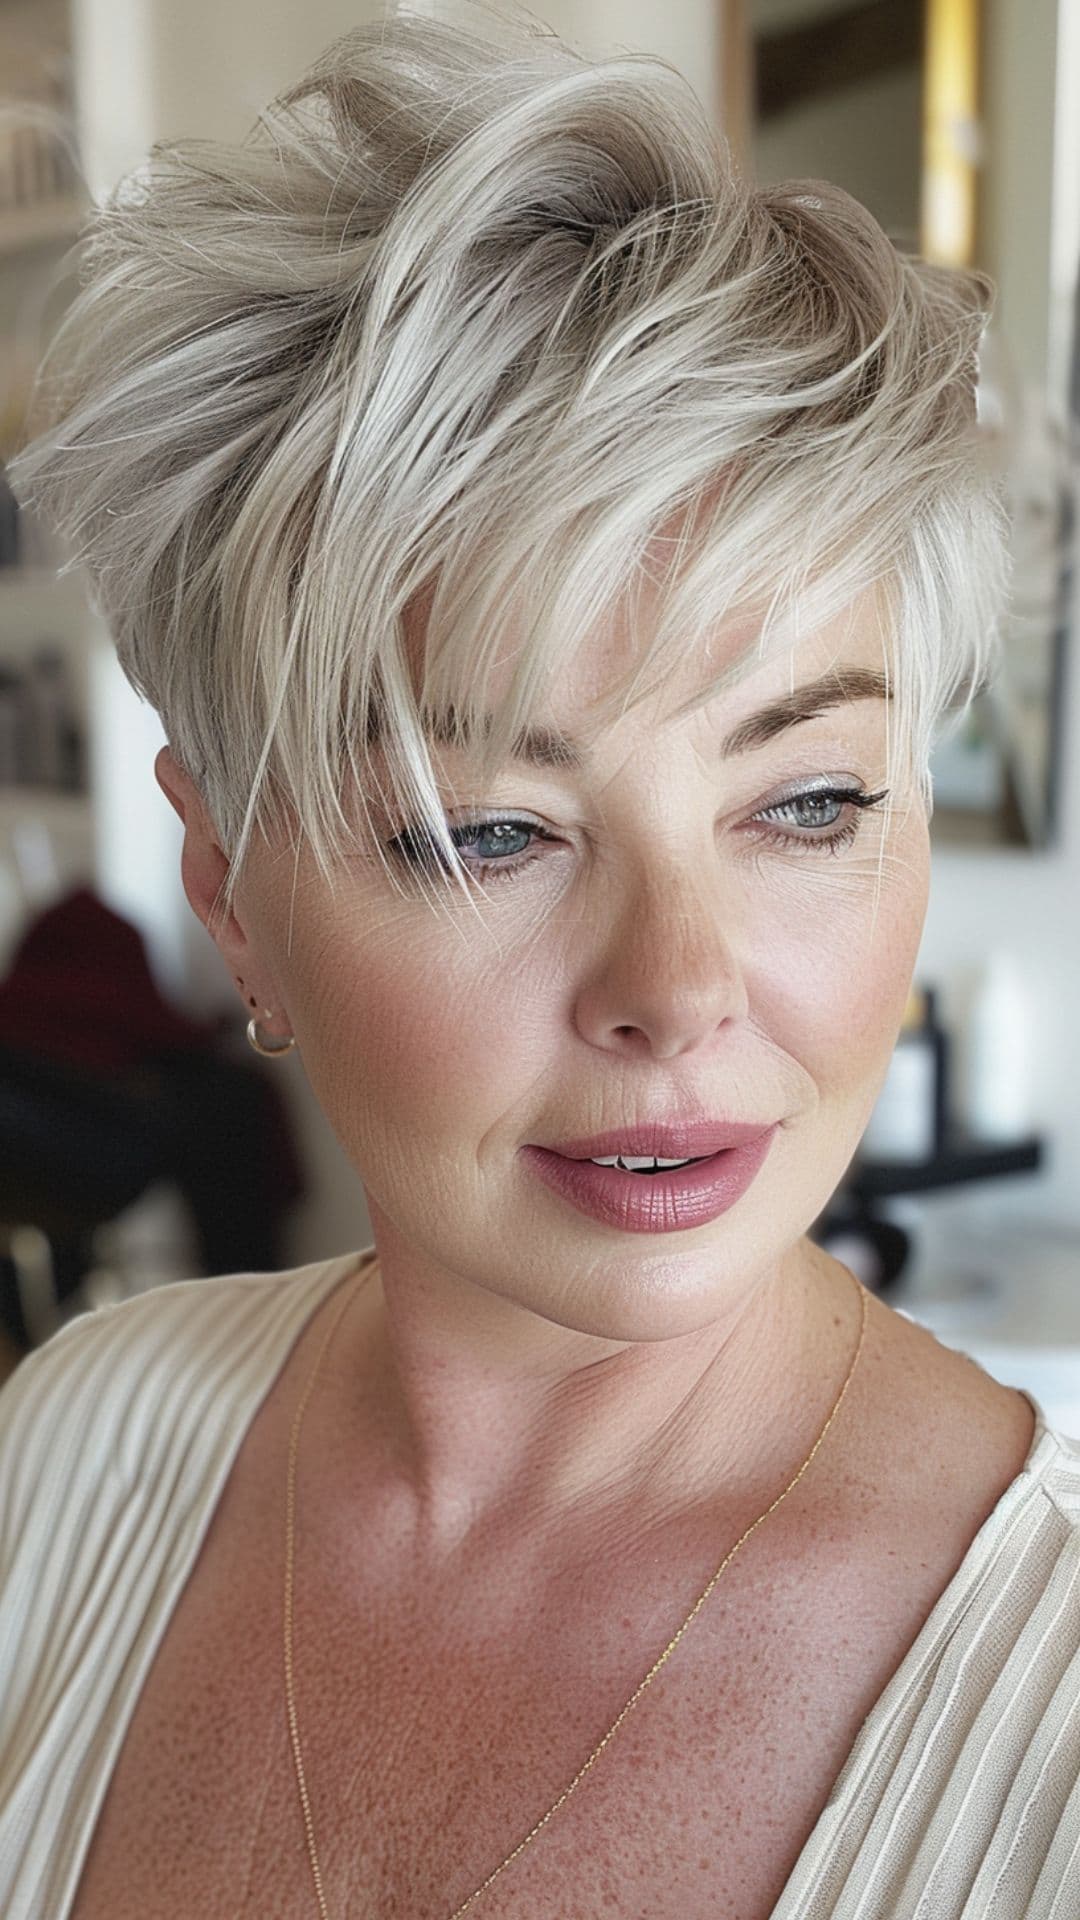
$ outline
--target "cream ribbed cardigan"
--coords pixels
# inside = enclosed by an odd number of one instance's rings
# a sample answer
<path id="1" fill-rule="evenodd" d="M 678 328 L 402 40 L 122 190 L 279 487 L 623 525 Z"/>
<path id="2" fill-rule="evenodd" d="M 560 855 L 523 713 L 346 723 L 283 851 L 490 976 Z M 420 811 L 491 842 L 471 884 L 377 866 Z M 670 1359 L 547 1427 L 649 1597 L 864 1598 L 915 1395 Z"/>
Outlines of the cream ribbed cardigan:
<path id="1" fill-rule="evenodd" d="M 242 1439 L 311 1313 L 360 1261 L 352 1254 L 277 1274 L 243 1274 L 169 1284 L 71 1321 L 20 1366 L 0 1394 L 0 1912 L 5 1920 L 66 1920 L 100 1808 L 144 1679 L 193 1565 Z M 1034 1401 L 1037 1423 L 1028 1459 L 970 1545 L 962 1563 L 866 1721 L 778 1903 L 778 1920 L 1077 1920 L 1080 1915 L 1080 1442 L 1055 1433 Z"/>

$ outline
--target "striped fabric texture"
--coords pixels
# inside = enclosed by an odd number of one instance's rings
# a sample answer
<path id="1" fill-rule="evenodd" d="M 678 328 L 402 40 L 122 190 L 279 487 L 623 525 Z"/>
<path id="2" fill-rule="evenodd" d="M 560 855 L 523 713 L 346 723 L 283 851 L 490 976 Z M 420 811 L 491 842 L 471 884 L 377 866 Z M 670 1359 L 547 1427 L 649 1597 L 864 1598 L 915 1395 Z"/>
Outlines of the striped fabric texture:
<path id="1" fill-rule="evenodd" d="M 371 1249 L 280 1273 L 231 1275 L 170 1284 L 73 1320 L 22 1364 L 0 1392 L 0 1913 L 4 1920 L 67 1920 L 99 1812 L 145 1677 L 197 1556 L 245 1433 L 312 1313 L 371 1253 Z M 861 1730 L 773 1914 L 778 1920 L 1080 1920 L 1080 1442 L 1053 1431 L 1035 1401 L 1036 1427 L 1027 1461 L 989 1516 Z"/>

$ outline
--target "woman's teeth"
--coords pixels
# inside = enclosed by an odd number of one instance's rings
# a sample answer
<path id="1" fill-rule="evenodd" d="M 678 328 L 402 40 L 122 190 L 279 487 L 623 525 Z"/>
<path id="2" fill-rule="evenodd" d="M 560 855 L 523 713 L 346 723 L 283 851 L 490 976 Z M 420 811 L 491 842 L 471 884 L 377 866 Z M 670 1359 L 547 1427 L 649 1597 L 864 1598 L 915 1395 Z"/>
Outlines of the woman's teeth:
<path id="1" fill-rule="evenodd" d="M 680 1167 L 693 1163 L 691 1159 L 664 1159 L 654 1156 L 626 1156 L 595 1158 L 591 1163 L 630 1172 L 651 1174 Z"/>

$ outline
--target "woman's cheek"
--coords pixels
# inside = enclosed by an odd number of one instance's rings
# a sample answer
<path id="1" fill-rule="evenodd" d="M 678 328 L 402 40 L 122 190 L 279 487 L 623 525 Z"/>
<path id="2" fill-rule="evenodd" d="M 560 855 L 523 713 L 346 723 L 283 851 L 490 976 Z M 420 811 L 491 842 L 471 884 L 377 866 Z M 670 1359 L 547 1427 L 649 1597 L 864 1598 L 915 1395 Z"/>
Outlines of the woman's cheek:
<path id="1" fill-rule="evenodd" d="M 795 876 L 785 890 L 774 887 L 772 916 L 760 915 L 750 966 L 752 1016 L 813 1078 L 822 1094 L 866 1091 L 871 1106 L 890 1059 L 908 999 L 922 935 L 928 895 L 929 861 L 925 833 L 916 828 L 907 835 L 904 849 L 887 851 L 877 892 L 877 856 L 833 875 Z"/>
<path id="2" fill-rule="evenodd" d="M 495 946 L 481 936 L 480 954 L 466 943 L 478 935 L 448 927 L 418 928 L 414 917 L 411 941 L 365 936 L 360 964 L 351 938 L 323 943 L 316 992 L 295 1024 L 310 1079 L 340 1139 L 359 1166 L 411 1164 L 426 1155 L 425 1176 L 439 1171 L 430 1158 L 441 1140 L 474 1138 L 520 1095 L 521 1078 L 539 1067 L 529 1064 L 529 1047 L 541 1048 L 522 968 L 499 966 Z"/>

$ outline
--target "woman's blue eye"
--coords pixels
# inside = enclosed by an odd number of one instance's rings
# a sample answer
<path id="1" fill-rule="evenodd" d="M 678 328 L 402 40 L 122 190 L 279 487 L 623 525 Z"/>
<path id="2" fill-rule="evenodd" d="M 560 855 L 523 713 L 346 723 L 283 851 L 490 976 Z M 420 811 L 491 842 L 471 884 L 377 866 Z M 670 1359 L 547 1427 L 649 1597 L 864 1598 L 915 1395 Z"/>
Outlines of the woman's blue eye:
<path id="1" fill-rule="evenodd" d="M 857 789 L 812 789 L 761 810 L 761 817 L 808 809 L 812 818 L 801 823 L 814 830 L 810 834 L 766 831 L 764 838 L 768 844 L 780 844 L 790 851 L 825 851 L 838 854 L 841 847 L 854 841 L 861 825 L 861 811 L 879 806 L 889 793 L 888 788 L 872 795 Z M 834 809 L 855 808 L 856 812 L 833 832 L 822 832 L 819 828 L 833 826 L 838 816 Z M 828 821 L 812 817 L 821 807 L 831 812 Z"/>
<path id="2" fill-rule="evenodd" d="M 512 840 L 522 837 L 550 841 L 556 837 L 531 821 L 502 817 L 491 821 L 448 828 L 451 843 L 461 852 L 471 849 L 479 850 L 478 857 L 466 859 L 464 863 L 471 871 L 509 877 L 531 862 L 531 858 L 517 859 L 510 865 L 507 856 L 521 850 L 513 847 Z M 424 829 L 409 827 L 389 843 L 387 849 L 413 867 L 446 872 L 448 868 L 440 850 L 431 840 Z"/>
<path id="3" fill-rule="evenodd" d="M 763 820 L 770 816 L 798 816 L 795 831 L 771 825 L 754 837 L 792 852 L 826 851 L 835 854 L 854 840 L 861 824 L 861 811 L 878 806 L 887 797 L 888 789 L 869 795 L 861 789 L 818 788 L 797 794 L 761 810 L 754 818 Z M 532 820 L 500 815 L 490 820 L 449 827 L 449 836 L 469 871 L 487 881 L 515 878 L 541 854 L 515 842 L 552 842 L 558 838 Z M 422 828 L 407 828 L 389 843 L 389 850 L 411 867 L 447 871 L 447 863 Z M 854 809 L 840 825 L 836 824 L 846 808 Z"/>

